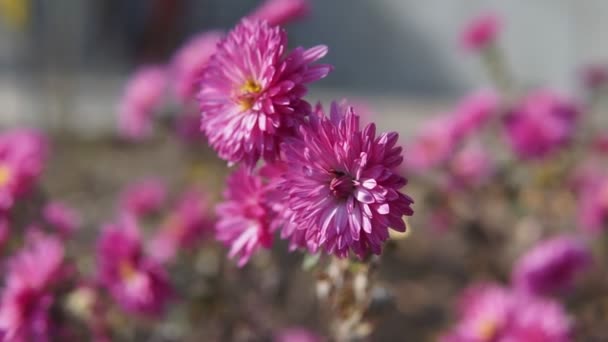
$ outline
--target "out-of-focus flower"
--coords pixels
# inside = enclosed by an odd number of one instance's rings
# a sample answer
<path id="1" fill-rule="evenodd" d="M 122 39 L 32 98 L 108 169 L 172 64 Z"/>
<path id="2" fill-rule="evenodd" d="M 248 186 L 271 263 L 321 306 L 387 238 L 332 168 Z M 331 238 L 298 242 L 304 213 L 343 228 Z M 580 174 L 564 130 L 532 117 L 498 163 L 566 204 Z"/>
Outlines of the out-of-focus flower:
<path id="1" fill-rule="evenodd" d="M 209 216 L 208 209 L 208 202 L 206 197 L 202 192 L 192 190 L 183 194 L 177 202 L 175 207 L 169 214 L 168 218 L 155 235 L 150 242 L 150 254 L 157 260 L 163 263 L 173 259 L 177 251 L 182 248 L 192 248 L 203 238 L 205 234 L 213 231 L 213 222 Z"/>
<path id="2" fill-rule="evenodd" d="M 274 336 L 274 342 L 321 342 L 322 340 L 320 336 L 309 330 L 304 328 L 298 327 L 290 327 L 292 328 L 287 328 L 280 331 Z"/>
<path id="3" fill-rule="evenodd" d="M 173 296 L 166 272 L 161 265 L 151 258 L 143 253 L 142 244 L 138 226 L 133 217 L 124 216 L 118 224 L 107 225 L 103 231 L 97 242 L 97 255 L 98 277 L 100 282 L 110 293 L 119 305 L 126 311 L 139 314 L 154 316 L 163 314 L 168 300 Z"/>
<path id="4" fill-rule="evenodd" d="M 460 140 L 476 132 L 485 124 L 489 121 L 493 115 L 497 112 L 499 104 L 499 98 L 497 93 L 489 89 L 482 89 L 471 94 L 461 101 L 453 114 L 455 118 L 455 134 Z"/>
<path id="5" fill-rule="evenodd" d="M 209 31 L 199 34 L 192 38 L 183 45 L 173 57 L 171 71 L 172 71 L 171 86 L 176 97 L 183 103 L 187 103 L 194 100 L 199 88 L 203 70 L 206 66 L 209 60 L 216 50 L 217 45 L 223 36 L 222 31 Z"/>
<path id="6" fill-rule="evenodd" d="M 300 138 L 288 138 L 283 147 L 288 168 L 280 187 L 287 194 L 286 202 L 294 214 L 294 222 L 302 229 L 306 229 L 306 237 L 328 253 L 345 258 L 351 250 L 362 259 L 370 253 L 380 254 L 383 242 L 389 237 L 388 228 L 403 232 L 406 228 L 402 216 L 414 214 L 411 208 L 412 199 L 398 191 L 408 183 L 396 170 L 403 160 L 401 147 L 397 146 L 398 133 L 393 132 L 376 135 L 375 124 L 370 124 L 361 130 L 358 117 L 351 107 L 340 107 L 333 102 L 329 117 L 311 115 L 309 125 L 300 126 Z"/>
<path id="7" fill-rule="evenodd" d="M 210 144 L 218 153 L 221 158 L 232 163 L 244 162 L 251 168 L 261 158 L 267 161 L 273 161 L 279 157 L 279 146 L 284 136 L 292 135 L 311 110 L 310 105 L 302 99 L 307 91 L 307 84 L 325 77 L 331 69 L 330 65 L 312 64 L 327 54 L 326 46 L 317 46 L 306 50 L 299 47 L 287 54 L 287 37 L 285 31 L 278 27 L 270 26 L 266 21 L 253 21 L 245 19 L 219 43 L 217 52 L 211 59 L 203 74 L 201 90 L 198 97 L 202 116 L 201 128 L 206 134 Z"/>
<path id="8" fill-rule="evenodd" d="M 591 252 L 585 244 L 579 239 L 568 236 L 561 236 L 540 243 L 518 260 L 513 270 L 512 280 L 515 287 L 530 294 L 541 295 L 550 294 L 560 290 L 569 289 L 575 279 L 576 275 L 589 266 L 592 260 Z"/>
<path id="9" fill-rule="evenodd" d="M 578 222 L 581 228 L 592 233 L 598 233 L 604 231 L 608 226 L 608 177 L 588 171 L 586 175 L 582 176 L 578 183 Z"/>
<path id="10" fill-rule="evenodd" d="M 465 291 L 460 302 L 458 314 L 458 323 L 451 331 L 442 337 L 439 341 L 448 342 L 479 342 L 512 341 L 564 342 L 571 341 L 572 322 L 563 309 L 558 303 L 548 299 L 527 295 L 491 284 L 474 285 Z"/>
<path id="11" fill-rule="evenodd" d="M 546 157 L 570 142 L 573 136 L 579 115 L 577 105 L 568 99 L 548 90 L 538 90 L 531 93 L 505 117 L 505 126 L 507 139 L 516 154 L 523 159 L 541 159 Z"/>
<path id="12" fill-rule="evenodd" d="M 414 172 L 422 173 L 447 161 L 456 146 L 455 121 L 451 115 L 441 115 L 426 122 L 421 128 L 418 134 L 410 144 L 405 160 L 405 168 Z"/>
<path id="13" fill-rule="evenodd" d="M 51 318 L 49 311 L 54 300 L 52 288 L 61 278 L 64 253 L 63 247 L 59 239 L 39 233 L 29 235 L 25 247 L 9 260 L 7 276 L 1 299 L 0 310 L 0 330 L 3 334 L 3 341 L 45 341 L 50 340 Z"/>
<path id="14" fill-rule="evenodd" d="M 43 209 L 43 216 L 47 223 L 59 232 L 63 237 L 70 237 L 80 224 L 80 217 L 77 211 L 63 203 L 58 201 L 54 201 L 45 205 Z"/>
<path id="15" fill-rule="evenodd" d="M 244 266 L 255 252 L 261 248 L 270 248 L 273 240 L 273 220 L 277 217 L 266 198 L 267 187 L 265 186 L 261 177 L 255 174 L 251 174 L 244 168 L 240 168 L 229 176 L 224 194 L 225 201 L 219 204 L 216 209 L 218 217 L 216 228 L 216 238 L 230 247 L 229 256 L 233 258 L 238 258 L 238 267 Z"/>
<path id="16" fill-rule="evenodd" d="M 123 96 L 119 105 L 118 116 L 118 126 L 119 132 L 123 137 L 134 140 L 142 139 L 150 134 L 152 125 L 154 112 L 162 105 L 167 85 L 167 74 L 165 69 L 160 66 L 145 66 L 138 69 L 130 78 L 125 88 Z"/>
<path id="17" fill-rule="evenodd" d="M 165 183 L 159 179 L 155 178 L 145 178 L 127 186 L 120 196 L 120 209 L 136 216 L 137 217 L 153 213 L 161 209 L 165 202 L 167 192 Z"/>
<path id="18" fill-rule="evenodd" d="M 583 85 L 587 88 L 591 90 L 595 90 L 605 85 L 608 80 L 608 68 L 606 65 L 596 64 L 591 64 L 586 66 L 581 70 L 580 75 Z"/>
<path id="19" fill-rule="evenodd" d="M 310 13 L 311 8 L 309 0 L 266 0 L 250 14 L 250 18 L 255 19 L 266 20 L 272 25 L 279 25 L 281 26 L 305 17 Z"/>
<path id="20" fill-rule="evenodd" d="M 462 45 L 466 50 L 477 51 L 485 48 L 494 43 L 502 28 L 502 20 L 498 14 L 492 12 L 488 13 L 484 13 L 472 19 L 465 27 L 461 34 L 460 40 Z"/>
<path id="21" fill-rule="evenodd" d="M 26 195 L 40 176 L 45 166 L 48 153 L 48 141 L 43 135 L 36 131 L 25 129 L 17 129 L 0 134 L 0 211 L 5 211 L 11 208 L 16 200 L 21 197 Z"/>
<path id="22" fill-rule="evenodd" d="M 460 187 L 473 187 L 481 185 L 488 181 L 495 171 L 495 165 L 490 155 L 483 147 L 480 142 L 474 141 L 466 145 L 456 153 L 449 163 L 449 169 L 452 182 L 451 186 Z"/>

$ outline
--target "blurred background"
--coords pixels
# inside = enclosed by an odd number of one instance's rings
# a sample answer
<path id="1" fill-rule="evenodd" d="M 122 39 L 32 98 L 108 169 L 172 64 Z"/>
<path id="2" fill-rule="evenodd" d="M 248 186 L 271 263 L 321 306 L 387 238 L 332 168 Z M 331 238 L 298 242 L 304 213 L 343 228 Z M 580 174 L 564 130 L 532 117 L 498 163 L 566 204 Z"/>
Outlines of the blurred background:
<path id="1" fill-rule="evenodd" d="M 464 23 L 480 11 L 495 10 L 504 15 L 505 29 L 500 41 L 506 51 L 509 65 L 517 78 L 529 84 L 548 83 L 555 87 L 569 89 L 578 66 L 588 62 L 603 61 L 608 54 L 608 43 L 596 36 L 608 28 L 604 14 L 608 13 L 608 2 L 600 0 L 546 0 L 526 1 L 456 0 L 447 2 L 442 0 L 337 0 L 333 1 L 313 0 L 311 18 L 288 26 L 291 44 L 309 46 L 326 43 L 331 49 L 326 61 L 337 66 L 331 76 L 317 84 L 311 96 L 326 100 L 343 96 L 367 99 L 380 115 L 381 126 L 399 124 L 407 134 L 410 121 L 442 108 L 441 103 L 456 98 L 471 89 L 488 83 L 476 55 L 469 55 L 459 47 L 457 36 Z M 256 0 L 55 0 L 0 0 L 0 104 L 0 125 L 24 123 L 91 136 L 108 133 L 114 130 L 115 107 L 126 78 L 136 65 L 145 62 L 166 62 L 177 47 L 195 33 L 216 28 L 227 30 L 261 2 Z"/>

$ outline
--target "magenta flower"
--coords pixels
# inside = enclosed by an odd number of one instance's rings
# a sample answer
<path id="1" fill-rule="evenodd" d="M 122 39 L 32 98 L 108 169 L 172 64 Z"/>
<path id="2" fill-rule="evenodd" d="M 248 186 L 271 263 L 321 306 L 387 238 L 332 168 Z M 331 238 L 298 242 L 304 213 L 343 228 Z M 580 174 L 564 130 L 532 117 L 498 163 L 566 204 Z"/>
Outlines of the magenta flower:
<path id="1" fill-rule="evenodd" d="M 491 284 L 475 285 L 466 290 L 460 302 L 457 325 L 439 340 L 445 342 L 479 342 L 512 341 L 564 342 L 571 341 L 573 323 L 559 304 L 551 300 L 527 295 Z"/>
<path id="2" fill-rule="evenodd" d="M 576 238 L 567 236 L 560 236 L 540 243 L 518 260 L 514 267 L 513 271 L 512 280 L 516 288 L 531 294 L 541 295 L 555 293 L 556 291 L 569 289 L 578 274 L 585 269 L 591 264 L 592 258 L 591 252 L 587 246 L 580 240 Z"/>
<path id="3" fill-rule="evenodd" d="M 485 13 L 476 17 L 469 22 L 461 34 L 460 40 L 462 45 L 466 50 L 477 51 L 485 48 L 494 43 L 502 28 L 502 21 L 499 15 L 495 13 Z"/>
<path id="4" fill-rule="evenodd" d="M 142 243 L 138 227 L 134 218 L 126 216 L 121 219 L 119 223 L 106 226 L 97 242 L 97 254 L 98 276 L 99 281 L 110 293 L 119 305 L 128 312 L 146 315 L 159 316 L 164 312 L 167 302 L 172 297 L 172 292 L 166 272 L 161 265 L 143 253 Z"/>
<path id="5" fill-rule="evenodd" d="M 221 158 L 233 163 L 244 162 L 251 168 L 261 157 L 268 162 L 279 158 L 279 146 L 284 136 L 293 134 L 297 125 L 302 122 L 310 111 L 310 105 L 301 98 L 307 93 L 307 84 L 325 77 L 332 68 L 327 65 L 310 65 L 328 53 L 326 46 L 319 46 L 306 50 L 300 47 L 287 54 L 287 35 L 281 28 L 270 26 L 267 22 L 244 20 L 219 43 L 217 52 L 211 59 L 203 74 L 202 83 L 199 100 L 202 117 L 201 129 L 206 133 L 210 144 L 218 153 Z"/>
<path id="6" fill-rule="evenodd" d="M 159 179 L 150 177 L 139 180 L 127 186 L 120 196 L 120 205 L 121 209 L 137 217 L 154 213 L 160 210 L 166 201 L 167 192 L 165 183 Z"/>
<path id="7" fill-rule="evenodd" d="M 118 118 L 118 126 L 119 132 L 123 137 L 134 140 L 142 139 L 150 134 L 155 111 L 162 105 L 167 85 L 167 77 L 165 69 L 160 66 L 145 66 L 138 69 L 130 78 L 125 88 L 123 96 L 119 105 Z"/>
<path id="8" fill-rule="evenodd" d="M 423 173 L 433 168 L 444 164 L 451 156 L 457 143 L 456 128 L 456 122 L 451 115 L 443 115 L 433 118 L 425 123 L 420 130 L 418 134 L 411 143 L 405 161 L 405 166 L 407 170 L 411 170 L 418 173 Z"/>
<path id="9" fill-rule="evenodd" d="M 196 94 L 199 90 L 202 73 L 212 55 L 215 53 L 217 45 L 224 35 L 219 31 L 208 31 L 197 35 L 185 43 L 178 51 L 173 58 L 172 65 L 172 83 L 173 91 L 177 98 L 183 103 L 187 103 L 195 99 Z M 199 121 L 197 126 L 201 126 Z"/>
<path id="10" fill-rule="evenodd" d="M 449 168 L 451 179 L 451 185 L 457 188 L 466 187 L 474 187 L 479 186 L 487 182 L 495 172 L 495 166 L 491 156 L 483 147 L 480 142 L 474 141 L 466 145 L 457 152 L 449 162 Z"/>
<path id="11" fill-rule="evenodd" d="M 3 341 L 45 341 L 50 340 L 49 335 L 51 327 L 51 321 L 50 308 L 54 301 L 52 287 L 59 282 L 62 276 L 64 251 L 61 241 L 53 237 L 38 233 L 29 235 L 25 247 L 9 260 L 7 276 L 4 289 L 2 293 L 0 308 L 0 331 L 3 335 Z"/>
<path id="12" fill-rule="evenodd" d="M 0 211 L 5 211 L 11 208 L 16 200 L 28 194 L 31 189 L 41 175 L 46 163 L 48 152 L 48 141 L 43 135 L 35 131 L 26 129 L 17 129 L 0 134 Z"/>
<path id="13" fill-rule="evenodd" d="M 70 237 L 80 224 L 81 220 L 77 211 L 63 203 L 58 201 L 54 201 L 45 205 L 43 209 L 43 216 L 46 222 L 60 233 L 64 237 Z"/>
<path id="14" fill-rule="evenodd" d="M 570 100 L 548 90 L 538 90 L 531 93 L 515 108 L 505 117 L 505 126 L 507 139 L 515 153 L 522 159 L 541 159 L 546 157 L 570 142 L 574 134 L 579 112 L 577 106 Z"/>
<path id="15" fill-rule="evenodd" d="M 265 0 L 259 7 L 255 9 L 249 17 L 253 19 L 265 20 L 272 25 L 284 25 L 302 18 L 308 16 L 311 10 L 309 0 Z"/>
<path id="16" fill-rule="evenodd" d="M 309 330 L 304 328 L 298 327 L 292 327 L 283 329 L 277 333 L 274 337 L 273 341 L 276 342 L 321 342 L 322 340 L 320 336 Z"/>
<path id="17" fill-rule="evenodd" d="M 489 89 L 482 89 L 471 94 L 460 102 L 454 114 L 455 118 L 455 135 L 461 139 L 479 131 L 491 118 L 497 112 L 499 105 L 499 98 L 497 93 Z"/>
<path id="18" fill-rule="evenodd" d="M 213 231 L 213 222 L 208 213 L 208 201 L 206 195 L 197 191 L 192 190 L 183 194 L 178 200 L 175 207 L 169 214 L 166 220 L 150 241 L 150 254 L 157 260 L 163 263 L 172 260 L 178 250 L 184 248 L 192 248 L 208 233 Z"/>
<path id="19" fill-rule="evenodd" d="M 266 196 L 268 190 L 260 176 L 250 173 L 244 168 L 239 168 L 227 179 L 227 186 L 224 192 L 225 201 L 217 206 L 218 221 L 216 225 L 216 238 L 231 248 L 228 255 L 232 258 L 238 258 L 238 267 L 244 266 L 255 252 L 261 248 L 270 248 L 273 240 L 273 221 L 277 216 L 268 203 Z"/>
<path id="20" fill-rule="evenodd" d="M 370 253 L 380 254 L 383 241 L 389 238 L 388 228 L 403 232 L 406 228 L 402 216 L 414 214 L 411 208 L 412 199 L 398 191 L 408 182 L 396 170 L 403 160 L 401 147 L 396 146 L 398 134 L 394 132 L 376 135 L 375 124 L 369 124 L 362 131 L 359 125 L 359 118 L 353 111 L 352 107 L 345 108 L 332 103 L 330 117 L 311 115 L 310 124 L 300 127 L 301 137 L 288 139 L 284 144 L 285 158 L 288 168 L 280 187 L 287 195 L 286 202 L 294 213 L 294 221 L 300 229 L 306 229 L 306 237 L 327 252 L 340 257 L 347 257 L 350 249 L 362 259 Z"/>

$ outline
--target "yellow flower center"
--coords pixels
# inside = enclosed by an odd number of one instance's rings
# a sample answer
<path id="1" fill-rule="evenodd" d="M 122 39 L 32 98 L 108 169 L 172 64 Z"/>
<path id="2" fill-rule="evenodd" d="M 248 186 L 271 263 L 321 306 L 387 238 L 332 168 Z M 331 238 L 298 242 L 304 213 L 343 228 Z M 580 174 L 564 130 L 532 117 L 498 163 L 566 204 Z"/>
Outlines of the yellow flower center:
<path id="1" fill-rule="evenodd" d="M 239 97 L 239 103 L 244 111 L 252 108 L 255 102 L 256 95 L 262 91 L 262 86 L 257 82 L 252 79 L 249 79 L 241 86 L 240 91 L 241 95 Z"/>
<path id="2" fill-rule="evenodd" d="M 259 93 L 262 89 L 261 85 L 255 81 L 249 78 L 241 88 L 241 91 L 244 93 L 255 94 Z"/>
<path id="3" fill-rule="evenodd" d="M 481 322 L 477 329 L 478 335 L 482 341 L 489 341 L 493 339 L 498 331 L 498 327 L 497 322 L 491 319 L 486 319 Z"/>
<path id="4" fill-rule="evenodd" d="M 123 280 L 128 281 L 133 278 L 136 274 L 137 272 L 130 261 L 126 260 L 122 260 L 119 265 L 119 272 L 120 276 Z"/>
<path id="5" fill-rule="evenodd" d="M 11 173 L 12 175 L 11 169 L 6 165 L 4 165 L 0 164 L 0 187 L 2 187 L 6 186 L 9 182 L 11 178 Z"/>

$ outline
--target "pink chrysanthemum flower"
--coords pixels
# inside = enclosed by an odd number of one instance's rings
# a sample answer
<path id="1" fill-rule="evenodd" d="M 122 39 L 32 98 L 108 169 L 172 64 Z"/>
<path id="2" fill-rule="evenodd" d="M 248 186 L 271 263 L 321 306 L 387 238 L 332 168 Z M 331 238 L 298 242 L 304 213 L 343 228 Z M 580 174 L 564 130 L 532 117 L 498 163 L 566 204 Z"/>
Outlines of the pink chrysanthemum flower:
<path id="1" fill-rule="evenodd" d="M 192 190 L 183 194 L 178 200 L 174 208 L 169 214 L 166 220 L 150 242 L 150 254 L 157 260 L 163 263 L 167 262 L 173 259 L 178 250 L 184 248 L 192 248 L 208 233 L 213 232 L 213 222 L 208 213 L 208 201 L 206 196 L 202 192 Z"/>
<path id="2" fill-rule="evenodd" d="M 279 147 L 283 137 L 292 134 L 310 111 L 310 105 L 301 98 L 307 93 L 307 84 L 325 77 L 332 67 L 326 65 L 311 65 L 327 53 L 326 46 L 317 46 L 306 50 L 300 47 L 287 54 L 287 37 L 285 31 L 278 27 L 274 27 L 263 21 L 253 21 L 245 19 L 218 45 L 218 51 L 211 59 L 203 74 L 201 90 L 199 94 L 199 102 L 202 115 L 201 129 L 205 132 L 210 144 L 218 153 L 221 158 L 232 163 L 244 162 L 251 168 L 261 157 L 267 161 L 273 161 L 280 155 Z"/>
<path id="3" fill-rule="evenodd" d="M 202 73 L 212 55 L 215 53 L 217 45 L 224 35 L 221 31 L 210 31 L 199 34 L 188 41 L 180 48 L 173 58 L 172 65 L 172 86 L 175 96 L 183 103 L 187 103 L 195 99 L 196 94 L 199 90 Z"/>
<path id="4" fill-rule="evenodd" d="M 43 209 L 43 216 L 46 222 L 59 232 L 64 237 L 70 237 L 80 224 L 81 221 L 80 216 L 77 211 L 62 202 L 54 201 L 45 205 Z"/>
<path id="5" fill-rule="evenodd" d="M 281 26 L 297 20 L 307 16 L 311 11 L 309 0 L 265 0 L 259 7 L 255 9 L 249 17 L 255 19 L 265 20 L 272 25 L 279 25 Z"/>
<path id="6" fill-rule="evenodd" d="M 406 169 L 419 173 L 425 172 L 432 168 L 437 167 L 446 162 L 451 156 L 457 141 L 455 121 L 451 115 L 442 115 L 433 118 L 425 123 L 421 128 L 418 134 L 411 143 L 409 147 L 407 156 L 405 160 Z"/>
<path id="7" fill-rule="evenodd" d="M 513 341 L 564 342 L 571 341 L 573 323 L 559 304 L 551 300 L 527 295 L 492 284 L 474 285 L 465 291 L 460 301 L 457 326 L 439 340 L 443 342 L 480 342 Z"/>
<path id="8" fill-rule="evenodd" d="M 167 74 L 164 68 L 159 66 L 145 66 L 140 68 L 132 75 L 127 84 L 119 106 L 118 117 L 118 126 L 119 132 L 123 137 L 134 140 L 138 140 L 150 135 L 154 112 L 162 105 L 167 85 Z"/>
<path id="9" fill-rule="evenodd" d="M 50 310 L 53 300 L 52 286 L 60 280 L 63 268 L 64 250 L 61 241 L 53 237 L 40 234 L 32 234 L 27 238 L 25 247 L 9 260 L 8 271 L 0 305 L 0 332 L 2 332 L 2 341 L 45 341 L 50 340 Z"/>
<path id="10" fill-rule="evenodd" d="M 159 264 L 144 253 L 138 227 L 133 217 L 125 216 L 118 225 L 110 225 L 106 226 L 97 242 L 97 254 L 98 278 L 101 284 L 108 289 L 110 293 L 119 305 L 128 312 L 154 316 L 160 315 L 164 312 L 167 302 L 173 296 L 166 272 Z"/>
<path id="11" fill-rule="evenodd" d="M 455 120 L 454 127 L 455 125 L 455 135 L 460 139 L 467 137 L 476 132 L 485 125 L 498 110 L 499 102 L 498 94 L 492 90 L 488 89 L 482 89 L 469 95 L 460 102 L 454 114 Z"/>
<path id="12" fill-rule="evenodd" d="M 377 135 L 375 125 L 370 123 L 362 130 L 359 124 L 359 118 L 350 107 L 340 107 L 333 102 L 329 117 L 312 115 L 309 124 L 300 127 L 301 137 L 288 139 L 283 146 L 288 169 L 280 188 L 287 193 L 286 201 L 293 212 L 298 229 L 306 229 L 306 237 L 329 253 L 345 258 L 351 250 L 362 259 L 370 253 L 379 254 L 384 241 L 389 237 L 388 228 L 403 232 L 406 228 L 402 216 L 414 214 L 411 208 L 412 199 L 398 191 L 408 182 L 396 170 L 403 160 L 401 147 L 396 146 L 398 134 L 394 132 Z"/>
<path id="13" fill-rule="evenodd" d="M 530 294 L 539 295 L 551 294 L 561 290 L 566 290 L 570 288 L 577 275 L 591 264 L 592 258 L 591 252 L 587 246 L 579 239 L 568 236 L 561 236 L 540 243 L 518 260 L 514 267 L 513 271 L 512 280 L 515 287 Z"/>
<path id="14" fill-rule="evenodd" d="M 165 183 L 160 179 L 149 177 L 151 178 L 145 178 L 128 185 L 120 196 L 120 209 L 137 217 L 149 214 L 154 213 L 160 210 L 166 201 L 167 191 Z"/>
<path id="15" fill-rule="evenodd" d="M 45 165 L 48 153 L 48 143 L 45 137 L 36 131 L 23 129 L 17 129 L 0 134 L 0 211 L 5 211 L 11 208 L 16 200 L 27 194 L 41 175 Z"/>
<path id="16" fill-rule="evenodd" d="M 479 186 L 487 182 L 494 173 L 495 169 L 494 163 L 490 155 L 477 140 L 468 143 L 455 154 L 449 163 L 449 168 L 451 179 L 451 185 L 457 188 L 468 187 L 474 187 Z"/>
<path id="17" fill-rule="evenodd" d="M 505 127 L 507 139 L 515 153 L 522 159 L 543 159 L 570 142 L 574 134 L 579 113 L 577 106 L 570 100 L 548 90 L 539 90 L 529 94 L 522 103 L 512 110 L 505 119 Z"/>
<path id="18" fill-rule="evenodd" d="M 476 17 L 469 22 L 461 34 L 460 40 L 462 45 L 466 50 L 477 51 L 488 47 L 489 45 L 494 43 L 502 28 L 502 22 L 500 16 L 495 13 L 485 13 Z"/>
<path id="19" fill-rule="evenodd" d="M 321 342 L 322 340 L 320 336 L 309 330 L 301 327 L 289 327 L 291 328 L 286 328 L 278 332 L 274 337 L 273 341 L 276 342 Z"/>
<path id="20" fill-rule="evenodd" d="M 250 173 L 244 168 L 240 168 L 229 176 L 224 194 L 225 201 L 217 206 L 218 221 L 216 225 L 216 238 L 230 247 L 229 256 L 233 258 L 238 258 L 238 267 L 244 266 L 255 252 L 261 248 L 270 248 L 273 240 L 273 221 L 277 216 L 267 201 L 266 196 L 268 189 L 260 176 Z"/>

